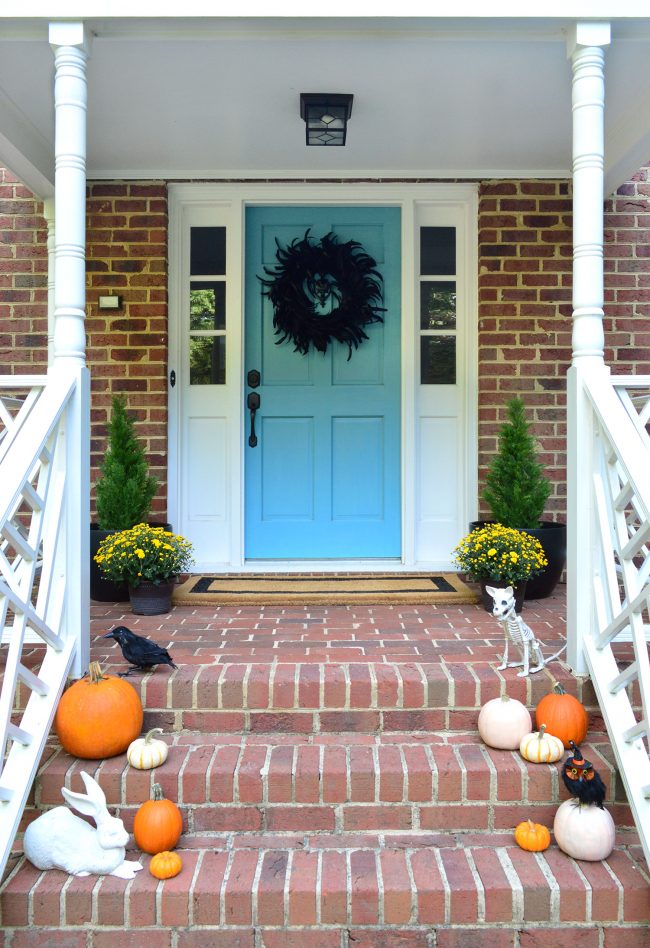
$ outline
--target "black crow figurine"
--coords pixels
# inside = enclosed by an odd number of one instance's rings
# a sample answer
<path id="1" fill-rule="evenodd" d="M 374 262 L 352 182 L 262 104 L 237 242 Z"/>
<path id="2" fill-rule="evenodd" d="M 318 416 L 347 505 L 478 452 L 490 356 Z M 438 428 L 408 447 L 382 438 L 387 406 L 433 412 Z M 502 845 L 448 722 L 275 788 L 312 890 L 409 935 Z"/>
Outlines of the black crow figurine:
<path id="1" fill-rule="evenodd" d="M 133 632 L 126 627 L 120 626 L 102 636 L 106 638 L 112 638 L 119 644 L 124 658 L 135 668 L 130 668 L 125 672 L 119 673 L 120 677 L 128 676 L 134 669 L 145 671 L 155 665 L 162 664 L 177 668 L 167 650 L 148 639 Z"/>
<path id="2" fill-rule="evenodd" d="M 573 754 L 565 760 L 562 770 L 562 778 L 571 795 L 584 804 L 596 804 L 600 809 L 604 809 L 603 803 L 606 793 L 606 788 L 598 773 L 590 762 L 583 758 L 580 749 L 574 742 L 569 741 Z"/>

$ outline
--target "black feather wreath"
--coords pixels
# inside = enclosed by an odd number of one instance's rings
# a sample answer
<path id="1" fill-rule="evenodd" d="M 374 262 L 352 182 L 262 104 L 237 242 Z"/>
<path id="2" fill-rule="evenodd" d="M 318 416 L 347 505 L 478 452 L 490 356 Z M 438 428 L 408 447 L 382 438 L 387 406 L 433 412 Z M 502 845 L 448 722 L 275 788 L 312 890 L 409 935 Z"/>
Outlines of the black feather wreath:
<path id="1" fill-rule="evenodd" d="M 308 229 L 303 238 L 295 238 L 287 248 L 282 248 L 276 240 L 278 265 L 264 268 L 267 278 L 259 277 L 264 287 L 263 294 L 269 298 L 274 308 L 273 323 L 278 345 L 289 339 L 294 345 L 294 350 L 306 355 L 311 344 L 318 351 L 325 353 L 330 342 L 336 340 L 348 346 L 350 359 L 353 349 L 368 337 L 363 327 L 382 321 L 383 278 L 376 268 L 376 261 L 354 240 L 341 243 L 332 232 L 317 240 L 311 238 Z M 329 312 L 323 312 L 325 304 L 332 306 Z"/>

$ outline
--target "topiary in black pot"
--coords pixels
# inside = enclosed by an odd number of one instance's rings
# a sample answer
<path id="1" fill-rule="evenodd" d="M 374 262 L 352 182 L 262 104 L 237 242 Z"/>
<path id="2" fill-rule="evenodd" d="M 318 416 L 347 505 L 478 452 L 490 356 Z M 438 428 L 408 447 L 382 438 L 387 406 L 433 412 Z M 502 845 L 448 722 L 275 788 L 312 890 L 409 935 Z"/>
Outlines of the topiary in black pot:
<path id="1" fill-rule="evenodd" d="M 92 599 L 103 601 L 128 601 L 128 586 L 102 578 L 94 558 L 100 543 L 109 533 L 131 528 L 139 523 L 146 522 L 157 487 L 157 479 L 148 473 L 148 466 L 143 449 L 135 434 L 133 418 L 127 413 L 125 397 L 114 395 L 108 430 L 107 450 L 100 471 L 100 476 L 95 485 L 98 524 L 91 524 L 90 594 Z"/>
<path id="2" fill-rule="evenodd" d="M 526 420 L 524 402 L 520 397 L 514 397 L 507 403 L 508 421 L 500 428 L 498 450 L 489 467 L 482 497 L 492 512 L 492 519 L 504 525 L 529 532 L 540 541 L 549 564 L 543 573 L 529 580 L 526 589 L 526 599 L 543 598 L 551 594 L 561 576 L 566 560 L 566 524 L 542 520 L 543 511 L 551 490 L 549 482 L 537 457 L 536 444 Z"/>

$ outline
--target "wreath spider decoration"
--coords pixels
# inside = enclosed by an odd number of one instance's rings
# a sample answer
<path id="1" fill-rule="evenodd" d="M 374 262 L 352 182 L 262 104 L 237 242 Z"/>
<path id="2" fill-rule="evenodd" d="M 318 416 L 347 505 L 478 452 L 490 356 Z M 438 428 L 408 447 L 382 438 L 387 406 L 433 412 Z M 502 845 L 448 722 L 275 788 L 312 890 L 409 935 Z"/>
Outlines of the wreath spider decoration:
<path id="1" fill-rule="evenodd" d="M 309 228 L 302 238 L 296 238 L 284 250 L 276 239 L 278 265 L 264 268 L 267 278 L 258 277 L 265 288 L 262 293 L 270 299 L 274 309 L 273 324 L 278 346 L 289 339 L 294 345 L 294 351 L 307 355 L 310 345 L 324 354 L 330 342 L 336 340 L 349 346 L 348 360 L 362 341 L 369 339 L 364 328 L 373 323 L 382 322 L 383 278 L 376 268 L 376 262 L 355 239 L 340 243 L 335 235 L 330 233 L 318 240 L 311 238 Z"/>

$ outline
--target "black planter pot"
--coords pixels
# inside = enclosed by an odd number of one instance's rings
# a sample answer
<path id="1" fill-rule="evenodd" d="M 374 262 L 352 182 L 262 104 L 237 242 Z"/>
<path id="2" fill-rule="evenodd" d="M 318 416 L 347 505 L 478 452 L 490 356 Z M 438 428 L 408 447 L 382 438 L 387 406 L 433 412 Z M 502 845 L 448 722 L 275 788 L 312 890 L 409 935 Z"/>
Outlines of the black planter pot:
<path id="1" fill-rule="evenodd" d="M 566 524 L 550 521 L 542 521 L 540 527 L 524 530 L 539 540 L 549 564 L 543 572 L 527 581 L 525 596 L 525 600 L 545 598 L 552 594 L 560 578 L 566 563 Z M 470 531 L 487 525 L 495 521 L 486 520 L 470 522 Z"/>
<path id="2" fill-rule="evenodd" d="M 102 541 L 107 537 L 119 531 L 108 531 L 100 529 L 97 524 L 90 524 L 90 598 L 95 601 L 106 602 L 128 602 L 130 597 L 127 583 L 121 583 L 104 578 L 101 573 L 99 567 L 94 558 Z M 167 532 L 172 530 L 171 524 L 153 523 L 149 526 L 162 526 Z"/>

